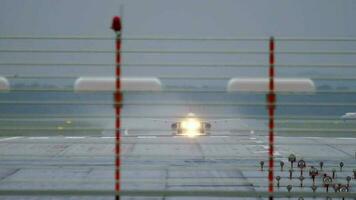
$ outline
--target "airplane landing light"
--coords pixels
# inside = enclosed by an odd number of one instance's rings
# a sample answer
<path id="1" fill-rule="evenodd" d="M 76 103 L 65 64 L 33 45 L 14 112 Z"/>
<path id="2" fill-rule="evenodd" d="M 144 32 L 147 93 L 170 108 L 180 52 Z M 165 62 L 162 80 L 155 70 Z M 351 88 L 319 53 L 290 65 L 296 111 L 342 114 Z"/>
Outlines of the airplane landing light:
<path id="1" fill-rule="evenodd" d="M 182 135 L 192 138 L 200 135 L 201 124 L 199 120 L 195 119 L 189 119 L 182 121 L 181 126 L 183 133 Z"/>

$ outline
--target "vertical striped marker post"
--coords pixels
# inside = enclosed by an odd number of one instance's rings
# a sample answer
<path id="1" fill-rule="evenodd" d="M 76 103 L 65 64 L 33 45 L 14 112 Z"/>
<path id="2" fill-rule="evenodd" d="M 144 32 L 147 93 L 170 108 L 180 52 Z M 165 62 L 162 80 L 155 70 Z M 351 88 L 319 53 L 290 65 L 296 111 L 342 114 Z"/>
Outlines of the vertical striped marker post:
<path id="1" fill-rule="evenodd" d="M 121 103 L 123 99 L 123 97 L 121 91 L 121 71 L 120 67 L 121 63 L 121 52 L 120 54 L 121 46 L 121 20 L 119 16 L 115 16 L 113 19 L 111 28 L 113 29 L 116 35 L 116 41 L 115 39 L 116 47 L 116 75 L 114 99 L 115 105 L 115 137 L 116 135 L 115 144 L 115 193 L 116 191 L 115 198 L 117 200 L 121 199 L 120 198 L 119 191 L 120 193 L 120 167 L 121 163 L 120 156 L 121 131 L 120 133 L 121 121 L 120 117 L 121 111 Z"/>
<path id="2" fill-rule="evenodd" d="M 275 84 L 274 80 L 275 74 L 274 65 L 275 61 L 274 56 L 274 50 L 275 46 L 274 39 L 272 36 L 269 41 L 269 91 L 267 97 L 268 110 L 269 118 L 269 158 L 268 179 L 268 190 L 271 194 L 269 198 L 270 200 L 274 199 L 272 194 L 274 191 L 274 115 L 276 99 L 275 90 Z"/>

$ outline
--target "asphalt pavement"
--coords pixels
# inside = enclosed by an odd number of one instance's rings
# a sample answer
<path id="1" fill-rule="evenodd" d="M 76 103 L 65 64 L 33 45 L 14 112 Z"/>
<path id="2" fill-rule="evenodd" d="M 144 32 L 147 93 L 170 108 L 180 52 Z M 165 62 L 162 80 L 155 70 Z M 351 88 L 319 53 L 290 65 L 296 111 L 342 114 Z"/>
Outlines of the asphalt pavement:
<path id="1" fill-rule="evenodd" d="M 268 181 L 267 177 L 268 149 L 267 137 L 253 133 L 245 134 L 236 133 L 227 135 L 213 135 L 193 138 L 170 136 L 138 136 L 124 135 L 122 139 L 121 152 L 121 190 L 126 191 L 239 191 L 252 194 L 267 191 Z M 18 190 L 18 195 L 23 190 L 38 190 L 61 191 L 71 190 L 88 191 L 106 191 L 114 189 L 114 136 L 64 136 L 52 137 L 48 136 L 26 137 L 0 137 L 0 190 Z M 275 176 L 282 176 L 278 188 L 275 180 L 275 191 L 287 192 L 286 185 L 292 185 L 292 191 L 311 192 L 312 180 L 309 176 L 308 171 L 312 165 L 319 169 L 320 173 L 316 178 L 317 192 L 327 192 L 322 182 L 322 174 L 326 173 L 331 176 L 335 168 L 334 183 L 347 184 L 346 176 L 351 176 L 349 192 L 355 192 L 356 181 L 353 175 L 353 171 L 356 167 L 356 138 L 290 137 L 280 137 L 276 136 L 275 165 Z M 113 199 L 113 196 L 76 196 L 72 195 L 60 196 L 56 195 L 44 196 L 34 194 L 23 196 L 0 196 L 0 199 Z M 164 195 L 158 194 L 150 197 L 134 196 L 123 196 L 122 199 L 219 199 L 223 197 L 205 197 Z M 303 172 L 303 187 L 299 178 L 301 173 L 295 162 L 293 166 L 292 179 L 289 178 L 291 165 L 288 160 L 288 156 L 292 153 L 296 155 L 297 161 L 301 159 L 306 160 L 307 166 Z M 320 168 L 320 161 L 324 161 L 323 172 Z M 282 171 L 280 164 L 281 160 L 285 164 Z M 259 163 L 264 161 L 263 170 Z M 345 164 L 340 170 L 340 162 Z M 227 197 L 223 199 L 237 199 L 232 197 Z M 244 197 L 238 199 L 257 199 Z M 329 192 L 335 192 L 331 187 Z"/>

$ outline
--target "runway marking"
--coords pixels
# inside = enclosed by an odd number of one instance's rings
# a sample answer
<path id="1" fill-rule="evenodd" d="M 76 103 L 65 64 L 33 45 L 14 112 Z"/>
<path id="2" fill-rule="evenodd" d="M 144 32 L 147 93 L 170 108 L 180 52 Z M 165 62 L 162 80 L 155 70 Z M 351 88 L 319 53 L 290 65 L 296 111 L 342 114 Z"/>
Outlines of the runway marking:
<path id="1" fill-rule="evenodd" d="M 28 139 L 49 139 L 49 137 L 28 137 Z"/>
<path id="2" fill-rule="evenodd" d="M 352 139 L 356 139 L 356 138 L 344 137 L 334 137 L 336 138 L 332 137 L 311 137 L 307 136 L 309 137 L 303 137 L 301 138 L 308 139 L 329 139 L 327 138 L 333 139 L 348 140 Z M 279 136 L 282 137 L 284 136 Z"/>
<path id="3" fill-rule="evenodd" d="M 254 151 L 255 155 L 257 153 L 267 153 L 269 151 L 264 150 L 262 151 Z"/>
<path id="4" fill-rule="evenodd" d="M 100 138 L 105 139 L 114 139 L 116 137 L 108 136 L 103 136 Z"/>
<path id="5" fill-rule="evenodd" d="M 268 153 L 268 151 L 266 150 L 262 150 L 264 151 L 254 151 L 255 155 L 257 153 Z M 275 151 L 274 154 L 275 156 L 279 156 L 282 154 L 278 151 Z"/>
<path id="6" fill-rule="evenodd" d="M 257 138 L 254 137 L 252 137 L 248 139 L 254 140 Z"/>
<path id="7" fill-rule="evenodd" d="M 10 138 L 6 138 L 0 139 L 0 141 L 5 141 L 17 139 L 22 138 L 24 137 L 8 137 Z"/>
<path id="8" fill-rule="evenodd" d="M 270 148 L 266 145 L 262 145 L 262 146 L 264 149 L 268 149 Z"/>
<path id="9" fill-rule="evenodd" d="M 154 138 L 158 138 L 155 136 L 137 136 L 138 139 L 145 139 Z"/>
<path id="10" fill-rule="evenodd" d="M 215 138 L 226 138 L 230 136 L 210 136 L 208 137 Z"/>
<path id="11" fill-rule="evenodd" d="M 300 139 L 305 138 L 303 139 L 308 138 L 312 138 L 310 139 L 315 138 L 313 139 L 322 138 L 329 138 L 327 137 L 316 137 L 302 136 L 298 137 L 300 136 L 295 137 L 297 136 L 275 136 L 275 138 L 280 139 L 284 139 L 293 138 Z M 268 138 L 268 136 L 262 136 L 260 137 Z"/>
<path id="12" fill-rule="evenodd" d="M 259 140 L 257 141 L 253 141 L 256 143 L 262 143 L 264 142 Z"/>
<path id="13" fill-rule="evenodd" d="M 68 136 L 64 138 L 69 139 L 83 139 L 87 137 L 79 136 Z"/>
<path id="14" fill-rule="evenodd" d="M 340 138 L 336 138 L 334 139 L 345 140 L 356 139 L 356 138 L 348 138 L 344 137 L 346 138 L 341 137 Z"/>
<path id="15" fill-rule="evenodd" d="M 321 139 L 323 137 L 304 137 L 302 138 L 309 139 Z"/>

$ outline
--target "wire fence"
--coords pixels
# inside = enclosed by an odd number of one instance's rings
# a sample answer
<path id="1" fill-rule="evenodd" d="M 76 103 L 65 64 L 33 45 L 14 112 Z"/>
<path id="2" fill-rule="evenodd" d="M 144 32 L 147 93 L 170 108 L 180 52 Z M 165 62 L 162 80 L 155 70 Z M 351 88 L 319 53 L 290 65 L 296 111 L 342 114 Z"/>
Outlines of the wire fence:
<path id="1" fill-rule="evenodd" d="M 317 197 L 355 198 L 356 163 L 355 114 L 356 74 L 352 71 L 356 66 L 354 43 L 356 38 L 344 37 L 307 38 L 303 37 L 275 37 L 276 49 L 272 53 L 276 60 L 272 64 L 266 61 L 271 55 L 271 51 L 267 48 L 271 38 L 263 37 L 176 37 L 148 36 L 120 37 L 126 46 L 139 42 L 169 43 L 179 44 L 183 42 L 194 43 L 194 48 L 138 45 L 126 49 L 116 50 L 111 47 L 71 45 L 58 47 L 43 46 L 10 45 L 23 42 L 83 41 L 114 42 L 118 37 L 81 35 L 63 36 L 11 36 L 1 35 L 0 42 L 8 42 L 0 50 L 0 75 L 9 82 L 9 90 L 0 91 L 0 166 L 9 176 L 0 178 L 0 196 L 123 196 L 146 197 L 152 196 L 213 197 L 223 198 L 232 197 L 266 198 Z M 77 91 L 73 82 L 81 77 L 95 77 L 96 70 L 110 70 L 97 77 L 109 77 L 117 82 L 124 81 L 125 74 L 113 75 L 112 71 L 119 68 L 125 70 L 134 70 L 134 77 L 148 77 L 140 70 L 148 70 L 163 84 L 160 91 L 127 90 L 114 88 L 108 90 L 94 89 L 87 91 Z M 227 91 L 227 86 L 233 78 L 278 79 L 295 79 L 306 78 L 314 83 L 315 91 L 273 91 L 277 102 L 268 102 L 264 96 L 269 91 Z M 180 134 L 182 123 L 192 117 L 199 120 L 203 132 L 193 137 Z M 214 48 L 215 43 L 229 44 L 233 42 L 251 44 L 251 48 Z M 273 180 L 274 192 L 267 192 L 271 184 L 267 181 L 270 158 L 275 166 Z M 101 56 L 114 56 L 119 54 L 130 61 L 121 63 L 109 62 Z M 267 156 L 272 147 L 268 137 L 271 130 L 271 119 L 276 137 L 272 156 Z M 89 56 L 98 61 L 72 59 L 73 54 Z M 271 66 L 277 71 L 275 77 L 267 76 Z M 181 57 L 169 61 L 160 58 L 168 55 Z M 275 116 L 269 116 L 267 108 L 276 108 Z M 111 97 L 119 93 L 124 95 L 120 102 Z M 115 171 L 120 171 L 122 177 L 115 180 L 113 175 Z M 204 57 L 198 61 L 179 56 Z M 119 145 L 120 154 L 113 154 L 113 147 Z M 199 47 L 201 43 L 212 44 L 211 48 Z M 113 184 L 121 184 L 122 190 L 113 189 Z M 285 74 L 278 74 L 278 70 L 294 70 Z M 118 107 L 123 109 L 119 116 L 113 110 Z M 300 44 L 307 45 L 305 49 L 292 48 Z M 290 153 L 297 156 L 296 161 L 290 161 Z M 320 44 L 339 48 L 318 48 Z M 332 177 L 332 183 L 325 183 L 325 177 Z M 48 60 L 46 56 L 58 56 L 59 59 Z M 249 70 L 253 70 L 254 76 L 243 74 Z M 313 178 L 312 172 L 315 168 L 320 171 Z M 224 56 L 237 57 L 239 61 L 228 59 Z M 20 171 L 25 175 L 11 178 Z M 119 140 L 114 136 L 118 131 L 121 135 Z M 102 184 L 102 190 L 92 188 Z M 119 119 L 122 127 L 115 128 Z M 121 166 L 115 168 L 119 157 Z M 282 44 L 291 47 L 278 49 Z M 264 50 L 254 44 L 265 45 Z M 95 99 L 85 95 L 96 95 Z M 300 161 L 306 161 L 304 168 Z M 214 85 L 214 81 L 224 83 Z M 44 190 L 41 185 L 49 185 Z M 315 45 L 317 49 L 307 48 Z M 170 70 L 163 74 L 161 70 Z M 198 84 L 190 84 L 196 80 Z"/>

